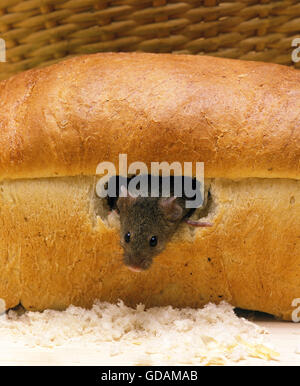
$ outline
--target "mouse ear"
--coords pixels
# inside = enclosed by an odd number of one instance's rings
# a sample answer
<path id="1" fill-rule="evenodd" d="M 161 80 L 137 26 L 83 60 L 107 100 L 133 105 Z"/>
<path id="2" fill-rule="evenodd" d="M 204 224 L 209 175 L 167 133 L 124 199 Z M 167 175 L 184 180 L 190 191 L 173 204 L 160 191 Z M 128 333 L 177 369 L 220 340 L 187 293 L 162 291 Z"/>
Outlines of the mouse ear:
<path id="1" fill-rule="evenodd" d="M 175 222 L 181 219 L 183 212 L 183 210 L 176 200 L 177 196 L 173 196 L 173 197 L 166 198 L 162 198 L 159 202 L 160 207 L 164 215 L 167 219 L 168 220 L 172 222 Z"/>

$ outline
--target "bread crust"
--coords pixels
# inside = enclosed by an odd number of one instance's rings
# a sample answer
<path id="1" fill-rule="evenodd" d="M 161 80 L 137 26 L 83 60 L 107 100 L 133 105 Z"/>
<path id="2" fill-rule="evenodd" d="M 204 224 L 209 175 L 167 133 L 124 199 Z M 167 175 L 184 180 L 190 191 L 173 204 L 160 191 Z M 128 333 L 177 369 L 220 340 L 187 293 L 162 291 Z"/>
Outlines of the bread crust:
<path id="1" fill-rule="evenodd" d="M 248 177 L 281 178 L 300 178 L 300 71 L 279 65 L 200 56 L 136 53 L 101 53 L 93 55 L 73 58 L 42 69 L 34 69 L 17 75 L 0 83 L 0 179 L 52 177 L 57 176 L 94 175 L 98 164 L 103 161 L 111 161 L 117 166 L 119 153 L 128 153 L 128 162 L 141 161 L 149 165 L 153 161 L 205 162 L 205 177 L 243 178 Z"/>

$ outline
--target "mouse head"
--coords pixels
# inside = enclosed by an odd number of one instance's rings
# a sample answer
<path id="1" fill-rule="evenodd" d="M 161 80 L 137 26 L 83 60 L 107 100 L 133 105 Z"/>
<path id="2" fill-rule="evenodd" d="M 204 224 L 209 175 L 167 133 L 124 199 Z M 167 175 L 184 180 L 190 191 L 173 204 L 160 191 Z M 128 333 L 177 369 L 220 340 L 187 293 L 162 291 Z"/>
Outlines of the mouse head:
<path id="1" fill-rule="evenodd" d="M 120 236 L 121 244 L 124 250 L 124 262 L 131 270 L 140 271 L 148 269 L 151 265 L 154 257 L 163 251 L 177 228 L 183 216 L 183 210 L 177 202 L 175 197 L 164 198 L 160 197 L 134 197 L 122 186 L 122 193 L 117 202 L 117 206 L 120 216 Z"/>

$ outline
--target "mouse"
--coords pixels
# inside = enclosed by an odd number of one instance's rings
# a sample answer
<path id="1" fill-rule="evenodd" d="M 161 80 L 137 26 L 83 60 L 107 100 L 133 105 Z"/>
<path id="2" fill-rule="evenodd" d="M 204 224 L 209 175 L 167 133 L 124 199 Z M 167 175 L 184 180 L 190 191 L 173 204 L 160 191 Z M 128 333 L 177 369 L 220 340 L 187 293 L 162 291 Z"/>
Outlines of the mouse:
<path id="1" fill-rule="evenodd" d="M 123 184 L 121 187 L 121 193 L 116 203 L 116 209 L 119 215 L 120 221 L 120 242 L 124 252 L 123 257 L 124 264 L 131 270 L 137 272 L 141 272 L 149 269 L 153 262 L 154 257 L 162 253 L 182 222 L 194 227 L 209 227 L 213 225 L 208 222 L 196 221 L 189 218 L 191 210 L 185 207 L 185 198 L 176 196 L 166 197 L 151 197 L 133 196 Z"/>

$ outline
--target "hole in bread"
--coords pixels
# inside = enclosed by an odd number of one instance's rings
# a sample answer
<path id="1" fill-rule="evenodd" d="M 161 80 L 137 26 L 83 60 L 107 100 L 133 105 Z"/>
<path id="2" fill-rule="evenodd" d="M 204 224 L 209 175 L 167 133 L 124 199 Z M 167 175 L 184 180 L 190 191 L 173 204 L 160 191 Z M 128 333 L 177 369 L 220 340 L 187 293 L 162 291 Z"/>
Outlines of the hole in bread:
<path id="1" fill-rule="evenodd" d="M 128 185 L 132 179 L 133 178 L 137 176 L 132 175 L 127 178 L 118 176 L 114 176 L 110 178 L 110 179 L 104 186 L 104 187 L 107 191 L 108 185 L 108 184 L 112 184 L 110 185 L 113 191 L 114 188 L 116 194 L 112 196 L 108 195 L 105 199 L 110 211 L 116 209 L 116 204 L 120 194 L 119 188 L 120 184 L 120 179 L 121 181 L 121 185 L 125 185 L 128 189 Z M 195 184 L 196 180 L 195 178 L 180 176 L 176 176 L 183 179 L 182 186 L 184 186 L 184 180 L 185 178 L 191 180 L 192 180 L 192 188 L 195 189 Z M 150 187 L 151 185 L 151 175 L 145 175 L 142 177 L 148 178 L 148 183 Z M 174 184 L 174 176 L 170 176 L 171 182 L 170 181 L 171 189 Z M 159 182 L 160 186 L 160 193 L 161 191 L 161 175 L 160 178 L 159 176 L 160 180 Z M 141 184 L 137 184 L 137 189 L 139 189 Z M 184 196 L 184 193 L 182 189 L 181 195 Z M 195 209 L 191 209 L 191 211 L 190 216 L 192 213 Z M 188 198 L 192 200 L 194 197 L 190 198 Z"/>
<path id="2" fill-rule="evenodd" d="M 128 188 L 130 182 L 136 175 L 131 175 L 126 178 L 118 175 L 116 176 L 112 176 L 106 184 L 104 184 L 104 188 L 107 192 L 109 186 L 110 188 L 107 196 L 103 198 L 98 197 L 96 191 L 96 178 L 94 181 L 91 193 L 92 195 L 93 209 L 92 222 L 94 226 L 97 224 L 97 217 L 100 217 L 103 222 L 110 227 L 111 218 L 116 216 L 117 203 L 120 193 L 119 186 L 124 185 Z M 207 215 L 207 211 L 202 207 L 207 200 L 201 195 L 196 196 L 196 192 L 193 197 L 187 197 L 185 194 L 185 188 L 186 186 L 193 190 L 193 194 L 202 184 L 194 178 L 187 176 L 176 176 L 170 175 L 170 187 L 172 192 L 179 181 L 177 178 L 181 179 L 181 191 L 178 196 L 190 201 L 197 199 L 203 200 L 203 204 L 200 210 L 193 208 L 189 210 L 185 217 L 190 217 L 197 211 L 199 217 L 200 212 L 202 217 Z M 162 181 L 164 177 L 160 176 L 155 176 L 160 179 L 155 181 L 159 183 L 159 194 L 162 195 L 162 188 L 163 184 Z M 149 188 L 150 189 L 153 175 L 142 175 L 142 177 L 147 179 Z M 136 188 L 140 190 L 140 184 L 137 184 Z M 205 193 L 207 196 L 207 188 Z M 113 195 L 109 194 L 113 191 Z"/>
<path id="3" fill-rule="evenodd" d="M 116 204 L 120 194 L 119 188 L 120 184 L 128 187 L 128 185 L 134 176 L 130 176 L 127 178 L 118 176 L 114 176 L 103 186 L 107 191 L 108 184 L 115 189 L 114 195 L 103 198 L 98 197 L 95 192 L 95 186 L 93 187 L 94 197 L 93 197 L 95 217 L 93 221 L 93 225 L 97 224 L 97 217 L 100 217 L 107 227 L 119 228 L 120 226 L 119 217 Z M 187 217 L 197 221 L 198 220 L 212 222 L 216 214 L 217 206 L 215 195 L 212 186 L 212 180 L 205 180 L 204 185 L 204 190 L 203 205 L 198 208 L 191 208 L 186 216 Z M 206 228 L 198 228 L 188 225 L 183 221 L 174 237 L 176 238 L 189 237 L 195 237 L 196 232 L 204 230 Z M 151 175 L 147 175 L 149 187 L 151 184 Z M 195 178 L 192 178 L 193 182 L 193 188 L 195 188 L 197 182 Z M 171 187 L 174 183 L 174 176 L 171 176 Z M 181 176 L 182 179 L 189 178 L 191 181 L 191 177 L 187 177 Z M 160 193 L 161 191 L 161 179 L 160 181 Z M 184 179 L 182 185 L 184 188 Z"/>
<path id="4" fill-rule="evenodd" d="M 295 204 L 295 197 L 293 196 L 291 196 L 290 201 L 291 206 L 292 205 Z"/>
<path id="5" fill-rule="evenodd" d="M 120 194 L 119 188 L 120 184 L 125 185 L 127 189 L 129 184 L 134 177 L 134 175 L 127 178 L 117 176 L 113 176 L 105 185 L 105 189 L 107 189 L 109 183 L 116 193 L 116 195 L 110 196 L 108 195 L 106 199 L 110 210 L 117 209 L 116 204 Z M 189 186 L 194 192 L 197 188 L 197 186 L 201 186 L 200 182 L 194 178 L 186 176 L 171 176 L 165 178 L 170 178 L 170 187 L 173 192 L 174 187 L 179 181 L 178 179 L 176 182 L 175 178 L 181 179 L 181 185 L 182 183 L 181 191 L 178 197 L 183 197 L 184 199 L 193 201 L 196 197 L 196 193 L 193 197 L 187 197 L 184 190 L 185 184 L 189 184 Z M 157 181 L 156 179 L 155 183 L 159 182 L 159 194 L 162 195 L 162 179 L 165 177 L 159 176 L 155 176 L 160 179 Z M 149 189 L 151 188 L 152 178 L 154 176 L 148 175 L 143 175 L 142 177 L 147 179 Z M 192 208 L 189 212 L 186 217 L 190 217 L 196 209 Z M 140 183 L 138 183 L 136 187 L 140 190 Z M 202 198 L 203 201 L 205 200 L 201 197 L 200 202 Z"/>
<path id="6" fill-rule="evenodd" d="M 99 198 L 96 193 L 96 186 L 97 180 L 95 179 L 92 189 L 92 195 L 93 209 L 92 220 L 93 226 L 97 226 L 98 221 L 97 218 L 100 218 L 105 225 L 109 227 L 116 228 L 120 227 L 119 215 L 117 212 L 117 201 L 120 195 L 119 188 L 120 178 L 122 185 L 128 186 L 129 183 L 134 176 L 135 175 L 131 175 L 127 178 L 118 176 L 114 176 L 104 185 L 106 190 L 108 187 L 108 183 L 113 183 L 116 189 L 116 195 Z M 204 184 L 204 190 L 203 205 L 197 209 L 191 208 L 186 217 L 196 220 L 211 222 L 212 224 L 217 212 L 217 201 L 213 187 L 213 179 L 205 179 Z M 174 236 L 175 239 L 190 238 L 191 236 L 193 239 L 197 232 L 202 232 L 207 228 L 199 228 L 188 225 L 183 221 Z M 173 176 L 171 176 L 171 187 L 174 182 Z M 147 175 L 150 182 L 151 175 Z M 186 177 L 182 176 L 182 178 L 192 178 L 190 177 Z M 192 179 L 196 182 L 195 178 Z"/>

